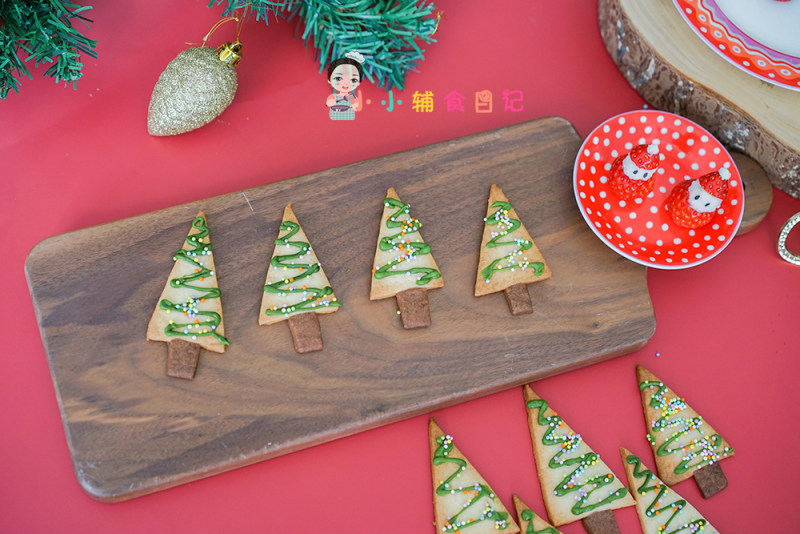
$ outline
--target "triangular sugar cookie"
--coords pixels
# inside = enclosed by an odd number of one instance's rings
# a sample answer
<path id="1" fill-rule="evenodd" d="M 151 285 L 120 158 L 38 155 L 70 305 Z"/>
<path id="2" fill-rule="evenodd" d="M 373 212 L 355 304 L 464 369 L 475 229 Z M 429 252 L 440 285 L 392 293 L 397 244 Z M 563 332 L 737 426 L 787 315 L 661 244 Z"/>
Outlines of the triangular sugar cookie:
<path id="1" fill-rule="evenodd" d="M 669 485 L 673 485 L 692 476 L 697 469 L 734 455 L 733 448 L 695 411 L 676 393 L 672 391 L 658 378 L 642 366 L 637 366 L 637 376 L 648 434 L 648 440 L 653 448 L 657 470 L 660 478 Z"/>
<path id="2" fill-rule="evenodd" d="M 541 516 L 534 512 L 522 501 L 520 497 L 515 494 L 512 496 L 516 510 L 520 529 L 523 534 L 563 534 L 551 525 Z"/>
<path id="3" fill-rule="evenodd" d="M 634 501 L 627 489 L 613 474 L 609 468 L 585 442 L 580 435 L 574 432 L 527 384 L 524 388 L 524 394 L 535 462 L 545 504 L 551 523 L 556 526 L 567 524 L 603 510 L 612 510 L 633 505 Z"/>
<path id="4" fill-rule="evenodd" d="M 643 465 L 640 459 L 625 448 L 621 448 L 622 459 L 624 464 L 630 488 L 636 502 L 636 508 L 643 534 L 668 534 L 678 532 L 701 532 L 705 534 L 718 534 L 717 530 L 690 504 Z"/>
<path id="5" fill-rule="evenodd" d="M 421 222 L 411 216 L 409 206 L 399 199 L 394 189 L 390 188 L 386 195 L 373 265 L 370 300 L 377 300 L 391 297 L 404 290 L 415 288 L 431 289 L 442 287 L 445 283 L 431 252 L 431 247 L 424 242 L 420 233 Z"/>
<path id="6" fill-rule="evenodd" d="M 281 225 L 267 273 L 259 316 L 259 325 L 273 324 L 288 319 L 290 315 L 300 313 L 329 313 L 337 311 L 340 305 L 317 257 L 295 215 L 289 203 L 285 209 Z"/>
<path id="7" fill-rule="evenodd" d="M 182 248 L 173 255 L 175 262 L 149 323 L 146 336 L 148 340 L 169 342 L 174 339 L 182 339 L 214 352 L 223 353 L 229 341 L 224 337 L 224 326 L 218 281 L 205 214 L 201 210 L 192 222 L 192 226 Z"/>
<path id="8" fill-rule="evenodd" d="M 454 445 L 452 436 L 445 434 L 433 418 L 429 421 L 429 435 L 436 533 L 454 533 L 462 531 L 471 534 L 518 534 L 519 529 L 500 500 L 493 492 L 484 479 Z"/>
<path id="9" fill-rule="evenodd" d="M 544 280 L 550 278 L 552 273 L 546 263 L 542 254 L 506 197 L 498 186 L 493 184 L 490 190 L 480 253 L 475 289 L 475 297 L 502 291 L 513 285 L 522 283 L 526 284 Z"/>

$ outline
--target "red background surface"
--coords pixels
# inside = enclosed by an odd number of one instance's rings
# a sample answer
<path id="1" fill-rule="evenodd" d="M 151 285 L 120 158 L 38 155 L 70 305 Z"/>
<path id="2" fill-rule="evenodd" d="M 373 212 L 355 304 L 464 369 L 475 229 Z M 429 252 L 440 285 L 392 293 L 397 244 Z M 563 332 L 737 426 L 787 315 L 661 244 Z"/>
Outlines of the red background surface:
<path id="1" fill-rule="evenodd" d="M 352 122 L 330 121 L 323 103 L 330 90 L 309 49 L 294 37 L 294 23 L 250 22 L 243 32 L 244 58 L 238 69 L 240 87 L 232 105 L 217 120 L 200 130 L 172 138 L 152 138 L 146 131 L 147 104 L 158 74 L 189 41 L 199 41 L 221 14 L 199 1 L 97 3 L 88 35 L 98 41 L 99 59 L 84 58 L 86 72 L 76 92 L 41 77 L 41 68 L 0 106 L 2 296 L 0 323 L 6 332 L 0 381 L 0 532 L 262 532 L 433 533 L 426 415 L 127 502 L 103 505 L 86 496 L 76 481 L 23 270 L 26 253 L 47 236 L 543 116 L 558 115 L 571 121 L 583 137 L 606 118 L 645 105 L 615 68 L 599 37 L 595 1 L 532 2 L 523 0 L 470 1 L 438 0 L 445 17 L 418 73 L 412 73 L 393 113 L 378 105 L 386 93 L 365 82 L 361 88 L 372 104 Z M 705 265 L 675 272 L 648 270 L 648 282 L 657 319 L 655 337 L 635 353 L 534 383 L 534 387 L 624 480 L 618 446 L 625 445 L 652 466 L 634 373 L 635 364 L 644 364 L 686 398 L 736 448 L 736 456 L 722 464 L 731 482 L 727 490 L 704 501 L 691 480 L 675 487 L 722 532 L 790 532 L 796 525 L 796 496 L 791 484 L 800 472 L 797 426 L 793 422 L 798 365 L 797 303 L 800 296 L 800 269 L 780 260 L 774 249 L 781 223 L 800 209 L 800 202 L 776 190 L 774 205 L 764 222 Z M 521 393 L 517 388 L 434 412 L 439 422 L 487 479 L 508 507 L 515 491 L 539 514 L 544 511 L 531 451 Z M 445 112 L 442 98 L 453 89 L 468 97 L 486 88 L 496 95 L 492 114 Z M 412 92 L 433 90 L 437 108 L 428 114 L 410 110 Z M 504 89 L 524 92 L 524 112 L 503 111 L 500 95 Z M 615 513 L 623 533 L 640 532 L 635 513 L 631 507 Z M 230 24 L 211 38 L 214 45 L 234 34 Z M 561 528 L 566 534 L 583 532 L 579 523 Z M 800 251 L 796 234 L 790 245 Z"/>

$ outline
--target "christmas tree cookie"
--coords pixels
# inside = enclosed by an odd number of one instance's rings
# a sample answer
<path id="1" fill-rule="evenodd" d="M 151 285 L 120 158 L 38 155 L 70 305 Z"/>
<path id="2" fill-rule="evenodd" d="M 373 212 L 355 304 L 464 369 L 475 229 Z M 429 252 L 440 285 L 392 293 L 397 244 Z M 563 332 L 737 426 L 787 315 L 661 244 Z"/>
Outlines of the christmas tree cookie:
<path id="1" fill-rule="evenodd" d="M 222 354 L 229 343 L 224 336 L 224 327 L 219 289 L 205 212 L 200 211 L 194 220 L 183 247 L 174 254 L 174 265 L 149 323 L 146 338 L 152 341 L 163 341 L 168 343 L 167 375 L 190 380 L 194 378 L 201 348 Z"/>
<path id="2" fill-rule="evenodd" d="M 431 465 L 436 533 L 467 534 L 495 534 L 499 532 L 507 534 L 516 534 L 521 532 L 502 503 L 483 478 L 454 445 L 452 436 L 445 434 L 432 418 L 429 422 L 429 439 L 431 455 Z"/>
<path id="3" fill-rule="evenodd" d="M 513 500 L 519 521 L 520 530 L 522 534 L 561 534 L 561 532 L 555 528 L 539 515 L 534 512 L 522 501 L 520 497 L 515 494 Z"/>
<path id="4" fill-rule="evenodd" d="M 259 325 L 268 325 L 287 320 L 292 335 L 296 352 L 303 353 L 322 349 L 322 338 L 317 314 L 331 313 L 337 311 L 340 305 L 319 262 L 289 203 L 286 207 L 267 273 L 259 318 Z"/>
<path id="5" fill-rule="evenodd" d="M 538 248 L 506 197 L 498 186 L 493 184 L 490 189 L 487 212 L 481 246 L 475 290 L 475 297 L 503 291 L 512 315 L 530 314 L 533 310 L 527 284 L 551 278 L 551 272 Z"/>
<path id="6" fill-rule="evenodd" d="M 735 454 L 732 447 L 695 411 L 680 396 L 673 392 L 658 378 L 642 366 L 637 366 L 637 375 L 648 432 L 647 437 L 654 451 L 657 471 L 660 478 L 670 486 L 690 477 L 694 477 L 704 497 L 709 497 L 727 486 L 727 481 L 717 461 Z"/>
<path id="7" fill-rule="evenodd" d="M 535 462 L 545 504 L 551 523 L 557 527 L 580 519 L 589 534 L 613 533 L 619 532 L 613 513 L 614 509 L 633 505 L 634 501 L 627 489 L 613 474 L 604 462 L 583 440 L 580 434 L 575 433 L 529 386 L 524 386 L 524 394 Z"/>
<path id="8" fill-rule="evenodd" d="M 444 283 L 442 276 L 431 253 L 431 246 L 424 242 L 420 234 L 421 222 L 410 215 L 410 206 L 399 199 L 394 189 L 390 188 L 386 194 L 372 273 L 370 300 L 377 300 L 392 297 L 396 297 L 404 328 L 413 328 L 430 326 L 431 322 L 427 290 L 442 287 Z"/>
<path id="9" fill-rule="evenodd" d="M 718 534 L 717 530 L 701 516 L 697 510 L 650 471 L 644 467 L 640 459 L 625 448 L 620 448 L 629 484 L 636 502 L 636 508 L 642 529 L 644 534 L 670 534 L 682 532 L 688 533 L 701 532 L 705 534 Z"/>

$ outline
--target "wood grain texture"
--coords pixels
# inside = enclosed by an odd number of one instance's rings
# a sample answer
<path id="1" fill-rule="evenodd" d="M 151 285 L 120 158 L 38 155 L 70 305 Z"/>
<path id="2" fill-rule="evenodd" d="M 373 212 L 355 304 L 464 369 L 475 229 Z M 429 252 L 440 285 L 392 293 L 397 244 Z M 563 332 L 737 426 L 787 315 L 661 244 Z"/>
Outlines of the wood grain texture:
<path id="1" fill-rule="evenodd" d="M 763 168 L 754 160 L 746 155 L 739 152 L 733 152 L 731 155 L 742 179 L 745 193 L 745 199 L 744 210 L 741 223 L 736 235 L 742 235 L 754 229 L 766 216 L 772 206 L 773 196 L 772 186 Z"/>
<path id="2" fill-rule="evenodd" d="M 800 197 L 800 92 L 768 84 L 740 70 L 720 57 L 701 40 L 681 17 L 671 0 L 654 0 L 646 2 L 635 0 L 599 0 L 599 26 L 607 51 L 629 83 L 649 103 L 656 108 L 682 115 L 704 126 L 731 150 L 741 151 L 754 159 L 763 166 L 772 184 L 796 198 Z"/>
<path id="3" fill-rule="evenodd" d="M 91 496 L 101 501 L 120 501 L 294 451 L 636 350 L 654 334 L 655 318 L 646 285 L 646 269 L 617 255 L 596 238 L 578 213 L 572 189 L 572 169 L 581 138 L 564 118 L 545 118 L 171 208 L 45 239 L 28 254 L 26 272 L 78 480 Z M 224 354 L 204 353 L 193 382 L 164 377 L 164 346 L 144 341 L 147 323 L 171 264 L 171 255 L 198 209 L 208 212 L 230 346 Z M 288 328 L 257 326 L 263 282 L 284 206 L 291 202 L 309 235 L 342 304 L 340 312 L 319 317 L 326 343 L 322 351 L 298 355 Z M 394 299 L 369 301 L 370 273 L 384 194 L 392 186 L 427 225 L 425 237 L 449 283 L 429 294 L 433 325 L 427 329 L 403 330 Z M 502 186 L 548 261 L 554 277 L 528 287 L 536 306 L 532 315 L 511 317 L 502 294 L 475 298 L 473 289 L 487 193 L 492 182 Z"/>

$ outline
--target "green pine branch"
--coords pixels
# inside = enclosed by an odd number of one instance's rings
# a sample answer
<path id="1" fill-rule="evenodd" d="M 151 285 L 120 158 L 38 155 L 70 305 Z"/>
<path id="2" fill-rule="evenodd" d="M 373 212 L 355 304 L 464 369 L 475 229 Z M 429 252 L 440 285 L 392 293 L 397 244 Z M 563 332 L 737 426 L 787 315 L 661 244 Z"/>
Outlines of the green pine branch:
<path id="1" fill-rule="evenodd" d="M 435 9 L 433 2 L 410 0 L 292 0 L 272 1 L 266 0 L 211 0 L 209 6 L 225 4 L 223 15 L 241 14 L 248 5 L 258 21 L 262 19 L 268 24 L 270 15 L 298 21 L 298 32 L 308 46 L 310 42 L 315 49 L 315 59 L 319 61 L 321 73 L 332 60 L 342 57 L 350 50 L 359 51 L 366 59 L 363 65 L 365 77 L 379 87 L 404 89 L 407 72 L 416 70 L 417 65 L 424 60 L 425 51 L 420 45 L 436 41 L 432 37 L 437 25 L 437 19 L 434 15 Z"/>
<path id="2" fill-rule="evenodd" d="M 88 39 L 72 26 L 73 19 L 86 23 L 93 22 L 81 14 L 92 6 L 79 6 L 69 1 L 49 0 L 0 0 L 0 100 L 6 99 L 9 89 L 19 93 L 18 78 L 22 76 L 32 77 L 25 64 L 33 60 L 36 66 L 42 63 L 53 63 L 43 75 L 53 77 L 58 82 L 72 82 L 74 87 L 83 74 L 80 59 L 81 53 L 97 58 L 95 49 L 96 41 Z"/>

